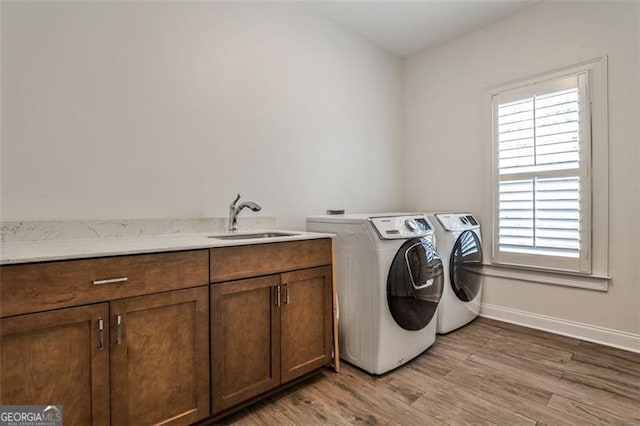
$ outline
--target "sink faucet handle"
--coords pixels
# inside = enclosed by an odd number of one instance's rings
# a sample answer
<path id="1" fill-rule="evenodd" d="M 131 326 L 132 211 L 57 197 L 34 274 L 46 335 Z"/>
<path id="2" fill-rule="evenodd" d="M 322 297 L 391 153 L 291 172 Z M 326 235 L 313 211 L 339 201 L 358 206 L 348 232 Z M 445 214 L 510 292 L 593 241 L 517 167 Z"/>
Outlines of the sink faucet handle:
<path id="1" fill-rule="evenodd" d="M 236 204 L 239 200 L 241 198 L 241 194 L 239 193 L 238 193 L 236 198 L 235 199 L 231 204 L 231 207 L 235 207 Z"/>

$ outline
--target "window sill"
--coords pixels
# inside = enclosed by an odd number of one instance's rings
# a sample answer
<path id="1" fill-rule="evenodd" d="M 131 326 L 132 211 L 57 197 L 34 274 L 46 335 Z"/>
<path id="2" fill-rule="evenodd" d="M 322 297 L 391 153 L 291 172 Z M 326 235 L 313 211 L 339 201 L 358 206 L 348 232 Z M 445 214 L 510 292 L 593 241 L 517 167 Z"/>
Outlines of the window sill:
<path id="1" fill-rule="evenodd" d="M 538 283 L 564 286 L 606 292 L 608 291 L 608 284 L 612 277 L 597 275 L 584 275 L 558 272 L 501 265 L 491 265 L 485 264 L 482 268 L 482 275 L 486 276 Z"/>

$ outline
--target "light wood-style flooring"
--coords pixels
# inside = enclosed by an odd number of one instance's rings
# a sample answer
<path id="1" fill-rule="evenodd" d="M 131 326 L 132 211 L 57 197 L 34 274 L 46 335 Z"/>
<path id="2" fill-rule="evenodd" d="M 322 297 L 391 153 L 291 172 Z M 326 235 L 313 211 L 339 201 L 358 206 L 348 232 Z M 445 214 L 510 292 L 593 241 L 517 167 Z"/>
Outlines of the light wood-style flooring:
<path id="1" fill-rule="evenodd" d="M 640 425 L 640 354 L 625 351 L 484 318 L 479 318 L 463 328 L 438 338 L 430 349 L 408 364 L 382 376 L 375 377 L 345 363 L 341 364 L 341 374 L 326 369 L 316 376 L 223 419 L 219 424 L 258 425 L 333 425 L 366 424 L 421 426 L 434 425 Z"/>

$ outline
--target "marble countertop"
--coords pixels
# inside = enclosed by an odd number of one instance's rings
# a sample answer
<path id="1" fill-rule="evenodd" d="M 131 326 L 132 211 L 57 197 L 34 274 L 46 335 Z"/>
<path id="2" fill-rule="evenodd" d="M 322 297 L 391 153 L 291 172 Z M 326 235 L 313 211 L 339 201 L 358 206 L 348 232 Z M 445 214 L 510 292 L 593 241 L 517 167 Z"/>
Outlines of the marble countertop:
<path id="1" fill-rule="evenodd" d="M 141 236 L 128 236 L 108 238 L 43 240 L 39 241 L 3 241 L 0 245 L 0 265 L 97 257 L 173 251 L 256 244 L 326 238 L 332 237 L 332 234 L 309 232 L 266 229 L 261 229 L 248 232 L 239 232 L 238 235 L 271 232 L 287 232 L 295 235 L 277 237 L 234 240 L 224 240 L 207 237 L 215 235 L 229 235 L 220 232 L 196 233 L 182 233 L 163 235 Z"/>

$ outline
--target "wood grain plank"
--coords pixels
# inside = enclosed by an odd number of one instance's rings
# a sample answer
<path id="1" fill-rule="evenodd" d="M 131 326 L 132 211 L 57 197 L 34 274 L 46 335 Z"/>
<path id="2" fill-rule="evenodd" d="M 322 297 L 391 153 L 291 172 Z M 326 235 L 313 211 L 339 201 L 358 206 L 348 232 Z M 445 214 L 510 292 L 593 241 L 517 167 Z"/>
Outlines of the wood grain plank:
<path id="1" fill-rule="evenodd" d="M 611 348 L 603 348 L 601 351 L 596 348 L 581 345 L 574 351 L 572 360 L 617 371 L 622 373 L 629 374 L 636 376 L 640 376 L 640 354 L 629 352 L 629 354 L 621 355 L 621 351 Z"/>
<path id="2" fill-rule="evenodd" d="M 422 391 L 417 391 L 415 386 L 407 386 L 400 380 L 388 377 L 370 382 L 363 377 L 366 373 L 356 371 L 352 366 L 344 364 L 346 373 L 328 378 L 345 391 L 349 393 L 365 407 L 376 406 L 386 413 L 394 413 L 392 417 L 404 419 L 405 424 L 419 426 L 427 424 L 439 423 L 436 419 L 421 412 L 417 412 L 409 405 L 414 402 L 422 395 Z"/>
<path id="3" fill-rule="evenodd" d="M 481 369 L 490 369 L 530 387 L 574 399 L 590 402 L 595 402 L 611 398 L 616 394 L 578 382 L 566 380 L 562 378 L 559 379 L 555 377 L 538 375 L 521 369 L 505 365 L 485 357 L 478 355 L 474 355 L 465 362 L 465 365 L 472 363 Z"/>
<path id="4" fill-rule="evenodd" d="M 286 426 L 296 426 L 300 423 L 294 419 L 305 418 L 311 418 L 310 413 L 301 412 L 301 413 L 289 410 L 289 406 L 284 399 L 275 403 L 268 399 L 267 400 L 261 401 L 254 405 L 251 410 L 247 410 L 250 415 L 249 420 L 257 425 L 261 425 L 277 426 L 281 425 Z M 244 420 L 235 423 L 245 424 Z"/>
<path id="5" fill-rule="evenodd" d="M 640 373 L 621 371 L 618 369 L 594 364 L 590 362 L 584 362 L 574 359 L 565 365 L 564 371 L 578 374 L 582 374 L 604 382 L 612 384 L 623 389 L 628 389 L 635 393 L 640 391 Z"/>
<path id="6" fill-rule="evenodd" d="M 538 344 L 535 340 L 528 340 L 524 341 L 520 338 L 507 336 L 502 336 L 498 339 L 492 339 L 486 343 L 485 348 L 519 355 L 532 361 L 543 362 L 550 365 L 562 364 L 571 360 L 573 355 L 572 351 L 560 350 Z"/>
<path id="7" fill-rule="evenodd" d="M 467 326 L 459 328 L 445 335 L 448 336 L 465 339 L 470 336 L 480 339 L 484 339 L 488 340 L 494 338 L 497 334 L 502 332 L 504 329 L 494 324 L 488 323 L 481 321 L 481 318 L 477 318 L 472 321 L 474 327 L 469 327 Z"/>
<path id="8" fill-rule="evenodd" d="M 481 356 L 511 367 L 521 369 L 530 373 L 539 374 L 545 376 L 550 376 L 558 378 L 561 378 L 564 371 L 564 369 L 553 363 L 536 362 L 519 355 L 507 352 L 498 351 L 488 348 L 482 348 L 476 352 L 476 354 L 470 355 L 468 359 L 477 356 Z"/>
<path id="9" fill-rule="evenodd" d="M 420 375 L 424 377 L 428 377 L 434 379 L 440 379 L 457 367 L 461 361 L 445 357 L 439 354 L 429 354 L 429 356 L 422 356 L 410 361 L 410 368 L 405 368 L 407 367 L 398 369 L 389 376 L 394 377 L 402 377 L 408 374 L 410 376 Z"/>
<path id="10" fill-rule="evenodd" d="M 526 398 L 530 390 L 514 381 L 486 380 L 485 376 L 474 374 L 470 374 L 465 371 L 455 371 L 445 377 L 443 386 L 449 386 L 449 382 L 465 388 L 465 391 L 494 404 L 510 410 L 532 419 L 536 420 L 540 423 L 557 426 L 574 426 L 579 423 L 579 418 L 571 416 L 547 406 L 548 399 L 553 395 L 551 394 L 541 403 L 532 398 Z M 533 391 L 535 395 L 539 391 Z"/>
<path id="11" fill-rule="evenodd" d="M 552 345 L 554 343 L 560 346 L 557 348 L 563 350 L 563 347 L 570 347 L 575 348 L 581 345 L 581 340 L 574 338 L 551 333 L 541 330 L 525 327 L 510 323 L 495 320 L 483 317 L 480 317 L 473 321 L 476 323 L 490 325 L 501 330 L 503 330 L 498 333 L 504 336 L 514 335 L 520 338 L 525 337 L 527 341 L 536 341 L 540 340 Z"/>
<path id="12" fill-rule="evenodd" d="M 591 373 L 583 372 L 568 371 L 563 374 L 562 379 L 571 383 L 584 385 L 593 389 L 597 389 L 616 395 L 637 401 L 640 407 L 640 388 L 637 383 L 630 383 L 627 380 L 623 381 L 616 377 L 610 376 L 606 378 L 599 377 Z"/>
<path id="13" fill-rule="evenodd" d="M 326 408 L 331 410 L 336 421 L 351 424 L 359 424 L 363 423 L 384 425 L 391 421 L 391 417 L 389 412 L 382 409 L 377 404 L 373 405 L 364 402 L 361 395 L 350 392 L 350 387 L 336 381 L 330 380 L 323 380 L 317 382 L 301 391 L 299 395 L 316 401 L 320 400 L 325 404 Z"/>
<path id="14" fill-rule="evenodd" d="M 460 407 L 455 405 L 450 401 L 438 395 L 427 394 L 420 397 L 412 406 L 421 411 L 449 425 L 494 425 L 494 423 Z"/>
<path id="15" fill-rule="evenodd" d="M 467 390 L 470 386 L 467 384 L 433 387 L 426 392 L 413 406 L 420 407 L 427 400 L 446 401 L 457 408 L 481 418 L 484 420 L 494 424 L 501 424 L 514 426 L 519 425 L 536 425 L 536 420 L 524 416 L 509 409 L 477 396 Z"/>
<path id="16" fill-rule="evenodd" d="M 549 406 L 570 414 L 590 424 L 607 426 L 614 425 L 629 425 L 630 423 L 628 418 L 624 418 L 603 408 L 597 407 L 557 395 L 554 395 L 549 402 Z"/>
<path id="17" fill-rule="evenodd" d="M 534 343 L 540 346 L 549 348 L 560 351 L 571 352 L 575 351 L 580 346 L 580 340 L 568 337 L 553 334 L 533 329 L 525 329 L 525 332 L 512 328 L 507 328 L 500 331 L 499 332 L 500 337 L 506 337 L 514 339 L 522 339 L 523 336 L 526 336 L 526 343 Z"/>
<path id="18" fill-rule="evenodd" d="M 462 361 L 468 358 L 473 352 L 461 350 L 454 344 L 448 344 L 441 341 L 439 337 L 438 337 L 435 342 L 428 350 L 429 355 L 440 355 L 452 360 Z"/>
<path id="19" fill-rule="evenodd" d="M 486 338 L 470 337 L 472 338 L 464 338 L 461 336 L 457 336 L 454 332 L 446 335 L 441 335 L 437 337 L 437 343 L 448 349 L 448 350 L 458 352 L 458 357 L 467 357 L 476 352 L 484 345 L 488 343 L 490 340 Z"/>
<path id="20" fill-rule="evenodd" d="M 640 353 L 632 352 L 587 341 L 580 341 L 579 348 L 575 351 L 579 353 L 588 352 L 597 354 L 599 356 L 611 358 L 614 362 L 618 362 L 621 360 L 625 360 L 630 362 L 640 368 Z"/>
<path id="21" fill-rule="evenodd" d="M 522 375 L 513 375 L 508 371 L 504 371 L 499 365 L 488 363 L 476 355 L 473 355 L 470 359 L 464 362 L 458 369 L 446 377 L 449 378 L 455 374 L 466 375 L 470 380 L 478 385 L 487 384 L 487 390 L 499 394 L 508 393 L 524 400 L 542 405 L 546 405 L 553 392 L 541 385 L 535 380 L 523 380 Z"/>

